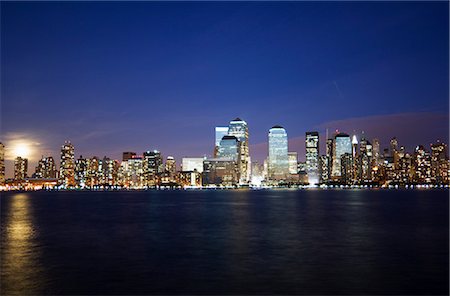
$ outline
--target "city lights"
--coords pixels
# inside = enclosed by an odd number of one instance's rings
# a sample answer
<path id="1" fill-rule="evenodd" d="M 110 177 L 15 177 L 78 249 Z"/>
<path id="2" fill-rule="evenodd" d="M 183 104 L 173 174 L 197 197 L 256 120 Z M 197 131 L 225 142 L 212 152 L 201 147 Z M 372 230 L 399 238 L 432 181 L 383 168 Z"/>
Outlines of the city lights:
<path id="1" fill-rule="evenodd" d="M 75 146 L 67 140 L 61 147 L 59 171 L 52 156 L 43 156 L 38 162 L 32 175 L 27 174 L 31 165 L 26 155 L 30 155 L 30 146 L 24 141 L 17 143 L 11 148 L 16 156 L 14 160 L 14 178 L 6 180 L 4 162 L 5 146 L 0 143 L 0 189 L 5 190 L 76 189 L 140 189 L 163 188 L 264 188 L 276 187 L 325 188 L 331 187 L 352 188 L 384 187 L 389 188 L 410 188 L 448 187 L 450 165 L 447 152 L 447 145 L 439 141 L 430 145 L 430 150 L 419 144 L 412 153 L 407 152 L 395 136 L 390 140 L 389 147 L 380 152 L 379 139 L 367 140 L 364 134 L 360 137 L 359 143 L 356 135 L 349 135 L 338 131 L 326 139 L 326 153 L 320 154 L 319 148 L 320 136 L 317 131 L 305 132 L 305 162 L 298 162 L 298 151 L 288 151 L 288 135 L 285 129 L 278 125 L 273 126 L 268 132 L 268 154 L 263 163 L 251 162 L 250 152 L 248 144 L 248 124 L 237 117 L 229 123 L 229 127 L 215 127 L 214 153 L 213 157 L 184 157 L 178 170 L 176 158 L 169 156 L 164 158 L 162 152 L 156 149 L 148 150 L 140 154 L 130 151 L 124 152 L 121 161 L 105 157 L 75 158 Z"/>

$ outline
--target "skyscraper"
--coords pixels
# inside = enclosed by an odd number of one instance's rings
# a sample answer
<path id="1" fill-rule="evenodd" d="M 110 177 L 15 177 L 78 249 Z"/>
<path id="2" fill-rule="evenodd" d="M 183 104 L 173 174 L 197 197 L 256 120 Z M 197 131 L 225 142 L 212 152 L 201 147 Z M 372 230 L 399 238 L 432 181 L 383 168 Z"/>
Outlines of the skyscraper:
<path id="1" fill-rule="evenodd" d="M 56 167 L 54 159 L 50 156 L 51 157 L 42 157 L 38 162 L 38 164 L 35 170 L 35 172 L 34 176 L 37 178 L 56 178 L 57 173 L 56 172 Z"/>
<path id="2" fill-rule="evenodd" d="M 237 164 L 239 164 L 240 152 L 240 143 L 238 139 L 234 136 L 225 135 L 220 142 L 219 147 L 219 149 L 217 155 L 218 158 L 227 158 L 236 161 Z"/>
<path id="3" fill-rule="evenodd" d="M 268 150 L 269 154 L 268 159 L 268 174 L 270 180 L 284 180 L 289 172 L 288 151 L 288 140 L 286 130 L 282 127 L 277 125 L 272 127 L 269 131 L 268 138 Z"/>
<path id="4" fill-rule="evenodd" d="M 333 161 L 334 153 L 334 141 L 332 138 L 328 138 L 326 141 L 326 151 L 327 169 L 328 175 L 327 180 L 330 180 L 332 176 Z"/>
<path id="5" fill-rule="evenodd" d="M 0 186 L 4 185 L 5 183 L 5 165 L 4 161 L 5 153 L 5 147 L 0 141 Z"/>
<path id="6" fill-rule="evenodd" d="M 431 167 L 433 180 L 439 184 L 448 184 L 448 165 L 447 144 L 437 141 L 438 142 L 431 145 Z"/>
<path id="7" fill-rule="evenodd" d="M 171 176 L 175 175 L 176 171 L 176 162 L 173 156 L 168 156 L 166 160 L 165 167 L 165 171 L 169 173 Z"/>
<path id="8" fill-rule="evenodd" d="M 71 187 L 75 185 L 74 170 L 75 166 L 74 155 L 74 146 L 69 142 L 71 141 L 66 141 L 64 145 L 62 145 L 61 150 L 60 173 L 60 183 L 65 187 Z"/>
<path id="9" fill-rule="evenodd" d="M 332 175 L 337 178 L 341 177 L 341 156 L 346 153 L 347 153 L 352 156 L 352 145 L 351 140 L 349 135 L 344 133 L 340 133 L 335 136 L 334 145 L 333 168 Z"/>
<path id="10" fill-rule="evenodd" d="M 214 157 L 217 157 L 218 149 L 219 151 L 220 142 L 224 136 L 228 135 L 228 133 L 229 127 L 217 126 L 219 127 L 215 127 L 215 144 Z"/>
<path id="11" fill-rule="evenodd" d="M 80 155 L 80 156 L 75 162 L 75 176 L 74 174 L 75 181 L 77 186 L 84 188 L 86 185 L 88 171 L 87 160 Z"/>
<path id="12" fill-rule="evenodd" d="M 247 183 L 250 179 L 250 167 L 249 144 L 249 135 L 247 123 L 239 118 L 236 118 L 230 122 L 228 132 L 228 136 L 235 136 L 239 140 L 240 144 L 240 154 L 238 166 L 240 177 L 240 183 L 242 184 Z"/>
<path id="13" fill-rule="evenodd" d="M 291 174 L 297 174 L 298 172 L 298 153 L 296 152 L 288 152 L 288 156 L 289 172 Z"/>
<path id="14" fill-rule="evenodd" d="M 147 151 L 143 153 L 143 163 L 142 167 L 145 185 L 149 186 L 155 186 L 157 183 L 157 178 L 159 173 L 163 172 L 163 161 L 161 153 L 157 149 L 152 151 Z"/>
<path id="15" fill-rule="evenodd" d="M 28 165 L 28 159 L 17 156 L 14 162 L 14 179 L 17 180 L 24 180 L 26 177 L 27 179 Z"/>
<path id="16" fill-rule="evenodd" d="M 309 182 L 311 185 L 315 184 L 319 182 L 319 132 L 306 132 L 305 146 L 306 148 L 306 163 L 307 169 L 306 169 L 308 176 Z"/>

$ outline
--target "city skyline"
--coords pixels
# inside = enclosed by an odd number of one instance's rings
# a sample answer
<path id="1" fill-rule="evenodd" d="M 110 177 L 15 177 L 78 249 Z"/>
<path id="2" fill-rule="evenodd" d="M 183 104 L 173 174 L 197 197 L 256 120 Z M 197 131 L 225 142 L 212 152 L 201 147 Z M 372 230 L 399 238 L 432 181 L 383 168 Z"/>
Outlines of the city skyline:
<path id="1" fill-rule="evenodd" d="M 380 144 L 380 140 L 363 133 L 360 137 L 337 130 L 330 134 L 327 130 L 325 139 L 321 141 L 320 134 L 315 131 L 305 132 L 305 161 L 299 161 L 299 152 L 290 150 L 288 133 L 284 127 L 276 125 L 268 130 L 268 138 L 267 153 L 264 161 L 252 160 L 248 146 L 249 136 L 249 124 L 239 117 L 229 121 L 229 127 L 216 126 L 212 148 L 212 155 L 184 157 L 178 162 L 182 165 L 177 167 L 177 159 L 163 151 L 149 150 L 143 152 L 123 151 L 121 159 L 116 158 L 80 155 L 77 159 L 74 145 L 68 140 L 61 146 L 59 171 L 52 155 L 43 155 L 35 168 L 35 173 L 29 174 L 28 158 L 18 155 L 14 160 L 14 179 L 8 178 L 7 186 L 22 186 L 29 181 L 43 183 L 52 187 L 57 185 L 63 188 L 92 188 L 92 186 L 104 186 L 126 188 L 152 188 L 160 186 L 239 186 L 277 186 L 287 184 L 304 186 L 306 184 L 314 186 L 355 185 L 386 186 L 392 182 L 404 185 L 413 184 L 446 184 L 450 172 L 449 167 L 447 143 L 436 140 L 428 149 L 418 143 L 413 151 L 409 151 L 395 136 L 391 138 L 388 145 Z M 0 185 L 5 183 L 5 173 L 4 160 L 5 146 L 0 142 Z M 16 147 L 17 153 L 26 151 L 26 147 Z M 326 149 L 320 151 L 320 145 L 325 141 Z"/>
<path id="2" fill-rule="evenodd" d="M 262 161 L 267 153 L 266 131 L 277 123 L 289 130 L 289 151 L 299 151 L 299 160 L 304 161 L 304 132 L 317 130 L 323 140 L 327 127 L 331 133 L 337 128 L 350 134 L 363 132 L 385 144 L 394 134 L 410 152 L 418 144 L 428 145 L 438 139 L 448 144 L 448 3 L 354 2 L 319 3 L 299 2 L 216 3 L 212 2 L 182 3 L 138 2 L 131 5 L 124 3 L 38 3 L 2 2 L 2 131 L 1 140 L 8 149 L 25 140 L 35 153 L 28 160 L 35 164 L 42 155 L 57 155 L 60 144 L 69 138 L 77 147 L 77 155 L 119 158 L 122 151 L 143 151 L 157 149 L 177 158 L 195 155 L 212 155 L 211 147 L 212 127 L 227 123 L 231 118 L 240 117 L 249 122 L 249 149 L 253 159 Z M 7 150 L 7 170 L 11 171 L 14 156 Z M 321 141 L 320 151 L 326 148 Z"/>

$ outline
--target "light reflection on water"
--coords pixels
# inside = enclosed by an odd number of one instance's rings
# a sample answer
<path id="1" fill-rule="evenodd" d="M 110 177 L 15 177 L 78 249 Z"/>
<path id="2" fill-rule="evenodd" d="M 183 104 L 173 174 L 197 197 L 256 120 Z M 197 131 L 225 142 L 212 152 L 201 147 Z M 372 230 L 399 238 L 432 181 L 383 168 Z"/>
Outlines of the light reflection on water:
<path id="1" fill-rule="evenodd" d="M 448 294 L 448 191 L 378 191 L 310 190 L 304 191 L 221 191 L 181 192 L 176 191 L 120 192 L 38 192 L 22 194 L 10 193 L 1 196 L 1 294 L 65 294 L 80 295 L 141 294 L 393 294 Z"/>
<path id="2" fill-rule="evenodd" d="M 36 229 L 34 228 L 32 211 L 29 194 L 24 193 L 14 195 L 7 205 L 2 201 L 2 207 L 7 207 L 6 216 L 2 218 L 1 228 L 2 232 L 1 261 L 1 285 L 3 291 L 27 291 L 27 294 L 40 294 L 40 283 L 42 279 L 42 266 L 38 263 L 39 254 L 34 241 L 36 234 Z"/>

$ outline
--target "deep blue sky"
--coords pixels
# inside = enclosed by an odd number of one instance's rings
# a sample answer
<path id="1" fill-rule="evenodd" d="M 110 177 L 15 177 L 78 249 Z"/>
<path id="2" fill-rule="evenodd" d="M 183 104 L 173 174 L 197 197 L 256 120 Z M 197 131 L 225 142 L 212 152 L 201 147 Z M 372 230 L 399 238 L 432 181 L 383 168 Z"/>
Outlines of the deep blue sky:
<path id="1" fill-rule="evenodd" d="M 369 138 L 379 137 L 384 145 L 393 135 L 409 148 L 416 144 L 427 144 L 439 137 L 448 142 L 448 83 L 449 19 L 447 2 L 166 2 L 51 2 L 45 3 L 1 2 L 1 51 L 2 141 L 6 142 L 23 137 L 35 142 L 37 155 L 50 153 L 57 157 L 59 147 L 66 138 L 76 145 L 76 155 L 120 157 L 120 152 L 129 150 L 139 152 L 150 149 L 160 149 L 164 154 L 177 156 L 211 154 L 214 143 L 214 126 L 227 124 L 230 120 L 238 116 L 248 121 L 255 159 L 263 159 L 268 129 L 275 124 L 284 125 L 295 144 L 291 144 L 303 159 L 302 137 L 306 131 L 341 128 L 350 133 L 365 131 Z M 386 129 L 377 127 L 377 122 L 386 124 L 390 119 L 393 123 Z"/>

